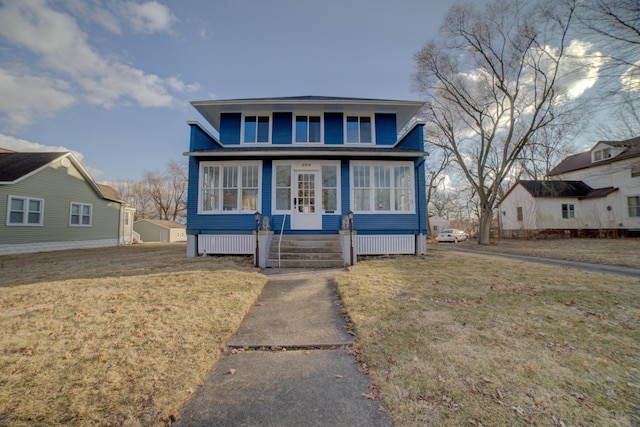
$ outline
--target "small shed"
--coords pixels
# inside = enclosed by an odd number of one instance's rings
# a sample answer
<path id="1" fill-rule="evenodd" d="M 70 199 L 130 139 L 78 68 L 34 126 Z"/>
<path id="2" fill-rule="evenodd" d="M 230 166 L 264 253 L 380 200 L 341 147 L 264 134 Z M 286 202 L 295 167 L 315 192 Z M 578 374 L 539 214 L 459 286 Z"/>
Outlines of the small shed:
<path id="1" fill-rule="evenodd" d="M 449 228 L 450 224 L 449 220 L 436 215 L 429 216 L 429 234 L 433 236 L 437 235 L 441 231 L 447 228 Z"/>
<path id="2" fill-rule="evenodd" d="M 134 231 L 140 235 L 141 242 L 161 242 L 165 243 L 180 242 L 186 242 L 187 238 L 186 233 L 186 225 L 167 220 L 146 219 L 142 219 L 135 222 L 133 226 Z"/>

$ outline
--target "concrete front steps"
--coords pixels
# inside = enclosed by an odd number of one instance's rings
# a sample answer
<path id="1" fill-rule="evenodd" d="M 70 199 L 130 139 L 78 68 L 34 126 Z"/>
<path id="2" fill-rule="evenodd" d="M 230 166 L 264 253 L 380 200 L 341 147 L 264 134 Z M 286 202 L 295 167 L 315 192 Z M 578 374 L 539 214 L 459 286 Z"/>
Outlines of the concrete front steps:
<path id="1" fill-rule="evenodd" d="M 345 265 L 343 259 L 339 235 L 283 235 L 280 247 L 280 263 L 278 259 L 278 248 L 280 236 L 275 234 L 272 240 L 268 259 L 266 265 L 267 268 L 341 268 Z"/>

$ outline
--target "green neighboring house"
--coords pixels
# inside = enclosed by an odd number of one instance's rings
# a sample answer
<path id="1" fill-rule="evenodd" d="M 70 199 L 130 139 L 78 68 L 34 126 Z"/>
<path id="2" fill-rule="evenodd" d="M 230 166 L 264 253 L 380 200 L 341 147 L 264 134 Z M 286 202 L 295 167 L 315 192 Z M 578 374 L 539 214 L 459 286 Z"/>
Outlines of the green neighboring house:
<path id="1" fill-rule="evenodd" d="M 111 187 L 96 183 L 71 152 L 46 152 L 28 153 L 0 149 L 0 255 L 70 249 L 116 246 L 133 242 L 133 217 L 134 209 L 126 207 L 119 194 Z"/>
<path id="2" fill-rule="evenodd" d="M 145 219 L 134 222 L 134 231 L 140 235 L 141 242 L 161 242 L 165 243 L 174 242 L 187 242 L 186 225 L 167 220 Z"/>

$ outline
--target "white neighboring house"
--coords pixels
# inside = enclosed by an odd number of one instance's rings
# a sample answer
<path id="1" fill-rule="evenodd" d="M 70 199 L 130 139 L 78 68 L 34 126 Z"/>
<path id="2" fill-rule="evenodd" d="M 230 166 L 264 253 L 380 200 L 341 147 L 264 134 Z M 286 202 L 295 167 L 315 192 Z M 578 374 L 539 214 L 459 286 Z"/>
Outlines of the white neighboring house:
<path id="1" fill-rule="evenodd" d="M 503 237 L 530 237 L 542 234 L 587 235 L 640 236 L 640 136 L 629 140 L 621 141 L 600 141 L 589 151 L 567 157 L 550 172 L 547 181 L 518 181 L 506 194 L 498 205 L 499 219 Z"/>
<path id="2" fill-rule="evenodd" d="M 449 220 L 436 215 L 429 216 L 429 234 L 433 236 L 437 235 L 441 231 L 449 227 L 450 223 Z"/>

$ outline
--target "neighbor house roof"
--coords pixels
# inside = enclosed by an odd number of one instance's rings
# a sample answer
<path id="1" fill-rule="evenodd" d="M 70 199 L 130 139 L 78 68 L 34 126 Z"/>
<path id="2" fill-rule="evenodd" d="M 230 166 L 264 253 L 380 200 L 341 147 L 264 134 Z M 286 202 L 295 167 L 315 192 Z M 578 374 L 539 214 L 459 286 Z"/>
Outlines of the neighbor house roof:
<path id="1" fill-rule="evenodd" d="M 254 114 L 262 112 L 283 111 L 318 110 L 360 113 L 395 113 L 398 132 L 420 111 L 425 102 L 417 101 L 385 100 L 381 99 L 355 98 L 317 96 L 298 96 L 293 97 L 259 98 L 193 101 L 192 105 L 216 130 L 220 130 L 220 118 L 222 113 L 235 113 L 250 112 Z"/>
<path id="2" fill-rule="evenodd" d="M 567 157 L 560 162 L 556 167 L 549 172 L 548 176 L 560 175 L 564 173 L 591 167 L 595 167 L 635 157 L 640 157 L 640 137 L 630 139 L 621 141 L 600 141 L 595 145 L 604 144 L 617 148 L 621 148 L 624 150 L 621 153 L 614 157 L 595 162 L 591 162 L 591 150 Z"/>
<path id="3" fill-rule="evenodd" d="M 183 224 L 168 220 L 148 219 L 142 219 L 135 222 L 138 223 L 144 221 L 157 225 L 163 228 L 169 229 L 173 228 L 184 229 L 187 227 Z"/>
<path id="4" fill-rule="evenodd" d="M 554 197 L 567 198 L 576 198 L 581 199 L 603 197 L 617 190 L 617 188 L 611 187 L 593 189 L 582 181 L 547 181 L 521 180 L 517 182 L 524 187 L 533 197 L 548 198 Z"/>
<path id="5" fill-rule="evenodd" d="M 123 203 L 121 196 L 110 186 L 96 183 L 93 179 L 71 152 L 15 152 L 8 150 L 0 152 L 0 184 L 14 184 L 48 166 L 51 162 L 64 157 L 76 167 L 84 177 L 86 181 L 98 194 L 101 198 L 118 202 Z"/>

